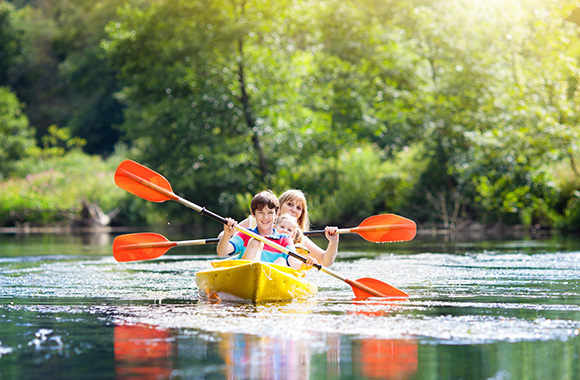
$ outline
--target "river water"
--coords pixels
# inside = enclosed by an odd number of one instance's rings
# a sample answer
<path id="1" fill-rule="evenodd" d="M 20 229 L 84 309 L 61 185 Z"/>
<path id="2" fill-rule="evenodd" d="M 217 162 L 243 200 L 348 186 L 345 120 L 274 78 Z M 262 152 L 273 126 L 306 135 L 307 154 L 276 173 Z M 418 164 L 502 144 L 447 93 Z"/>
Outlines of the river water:
<path id="1" fill-rule="evenodd" d="M 308 300 L 260 304 L 211 303 L 198 300 L 194 273 L 209 268 L 209 261 L 215 258 L 213 246 L 174 248 L 158 260 L 118 264 L 111 254 L 112 235 L 26 235 L 0 234 L 0 379 L 72 378 L 93 379 L 402 379 L 580 379 L 580 241 L 572 239 L 482 239 L 419 236 L 410 242 L 384 245 L 368 243 L 357 237 L 341 237 L 339 258 L 331 269 L 347 278 L 373 277 L 410 293 L 408 301 L 356 300 L 350 286 L 322 272 L 310 270 L 306 277 L 320 288 L 317 296 Z M 193 238 L 173 235 L 172 240 Z"/>

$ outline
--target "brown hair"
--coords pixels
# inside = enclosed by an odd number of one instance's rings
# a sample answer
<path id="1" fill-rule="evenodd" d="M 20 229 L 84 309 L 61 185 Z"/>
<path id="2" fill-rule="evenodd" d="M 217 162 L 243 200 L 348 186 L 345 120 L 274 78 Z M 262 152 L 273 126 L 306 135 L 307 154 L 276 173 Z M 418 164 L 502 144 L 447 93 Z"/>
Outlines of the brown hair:
<path id="1" fill-rule="evenodd" d="M 285 203 L 289 201 L 296 203 L 300 203 L 302 206 L 302 213 L 297 219 L 298 224 L 302 231 L 308 231 L 310 226 L 307 207 L 306 199 L 304 193 L 300 190 L 295 189 L 291 189 L 286 191 L 278 198 L 280 207 Z"/>
<path id="2" fill-rule="evenodd" d="M 265 190 L 255 195 L 252 200 L 250 206 L 251 211 L 252 215 L 258 210 L 260 210 L 266 207 L 273 209 L 278 213 L 280 208 L 280 204 L 276 196 L 273 194 L 271 190 Z"/>

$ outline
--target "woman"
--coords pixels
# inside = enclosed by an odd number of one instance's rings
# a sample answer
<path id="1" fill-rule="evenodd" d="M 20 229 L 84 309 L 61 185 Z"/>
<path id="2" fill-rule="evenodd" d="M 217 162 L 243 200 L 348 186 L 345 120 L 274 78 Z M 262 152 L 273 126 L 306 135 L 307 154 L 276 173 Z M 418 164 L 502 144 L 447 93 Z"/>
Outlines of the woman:
<path id="1" fill-rule="evenodd" d="M 280 208 L 280 214 L 288 213 L 296 218 L 300 227 L 304 232 L 309 231 L 310 226 L 306 199 L 302 191 L 294 189 L 285 191 L 279 198 Z M 324 266 L 329 266 L 333 264 L 338 252 L 338 245 L 339 241 L 338 228 L 334 226 L 327 226 L 325 229 L 325 235 L 329 242 L 327 249 L 323 250 L 310 239 L 306 236 L 303 236 L 301 243 L 309 250 L 311 255 L 320 263 Z"/>
<path id="2" fill-rule="evenodd" d="M 289 214 L 296 218 L 301 229 L 304 232 L 308 231 L 310 226 L 306 199 L 302 191 L 294 189 L 285 191 L 278 199 L 280 204 L 280 215 Z M 339 239 L 338 228 L 334 226 L 327 226 L 325 229 L 325 235 L 329 242 L 326 250 L 322 249 L 304 234 L 300 243 L 308 249 L 313 257 L 323 266 L 329 266 L 333 264 L 338 252 L 338 247 Z M 246 228 L 253 228 L 251 218 L 247 218 L 238 224 Z"/>

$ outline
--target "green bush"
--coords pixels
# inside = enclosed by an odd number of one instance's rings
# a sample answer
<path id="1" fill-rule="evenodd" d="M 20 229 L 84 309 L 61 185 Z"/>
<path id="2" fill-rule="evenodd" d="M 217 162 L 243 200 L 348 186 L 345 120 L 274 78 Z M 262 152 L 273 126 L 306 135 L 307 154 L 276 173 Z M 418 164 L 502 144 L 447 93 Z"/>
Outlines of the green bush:
<path id="1" fill-rule="evenodd" d="M 553 211 L 556 216 L 553 222 L 553 226 L 565 232 L 575 232 L 580 231 L 580 177 L 573 167 L 574 163 L 579 161 L 577 156 L 571 163 L 567 162 L 559 162 L 552 170 L 555 180 L 555 186 L 558 190 L 558 199 L 554 202 Z"/>
<path id="2" fill-rule="evenodd" d="M 7 87 L 0 87 L 0 179 L 7 177 L 10 173 L 11 163 L 30 155 L 35 148 L 34 129 L 30 127 L 28 119 L 22 110 L 22 107 L 16 95 Z"/>
<path id="3" fill-rule="evenodd" d="M 42 224 L 67 222 L 78 218 L 83 207 L 83 203 L 91 203 L 97 205 L 106 213 L 118 207 L 126 196 L 124 191 L 114 185 L 113 174 L 117 163 L 113 160 L 105 161 L 98 156 L 90 156 L 78 150 L 73 150 L 61 156 L 32 157 L 21 160 L 14 163 L 12 177 L 0 183 L 0 225 L 12 225 L 20 223 Z"/>

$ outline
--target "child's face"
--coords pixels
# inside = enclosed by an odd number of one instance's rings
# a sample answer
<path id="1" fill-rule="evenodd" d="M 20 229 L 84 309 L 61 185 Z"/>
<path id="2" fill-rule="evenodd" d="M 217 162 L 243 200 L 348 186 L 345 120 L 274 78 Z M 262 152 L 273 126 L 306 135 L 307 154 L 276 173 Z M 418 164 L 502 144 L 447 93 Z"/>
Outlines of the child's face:
<path id="1" fill-rule="evenodd" d="M 293 225 L 290 221 L 286 220 L 283 220 L 277 224 L 276 227 L 277 232 L 281 233 L 282 234 L 286 234 L 293 238 L 295 230 L 295 229 Z"/>
<path id="2" fill-rule="evenodd" d="M 277 214 L 276 210 L 266 207 L 255 211 L 254 216 L 256 219 L 259 230 L 263 230 L 273 228 L 273 224 L 274 224 Z"/>

